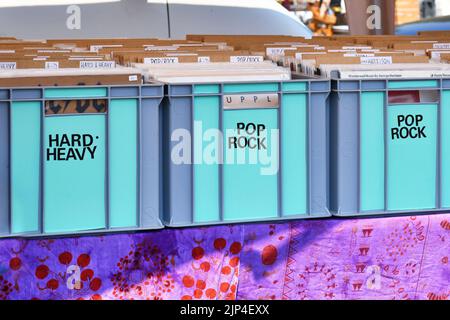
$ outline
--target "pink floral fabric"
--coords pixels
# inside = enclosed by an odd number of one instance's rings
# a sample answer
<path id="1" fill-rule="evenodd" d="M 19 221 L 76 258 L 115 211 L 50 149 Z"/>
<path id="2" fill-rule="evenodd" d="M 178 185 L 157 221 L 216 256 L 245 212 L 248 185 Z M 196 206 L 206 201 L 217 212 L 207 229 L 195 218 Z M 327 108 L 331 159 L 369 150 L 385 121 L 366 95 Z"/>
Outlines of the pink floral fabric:
<path id="1" fill-rule="evenodd" d="M 136 233 L 33 240 L 17 239 L 0 239 L 0 299 L 231 299 L 450 299 L 450 214 L 409 216 L 391 218 L 306 220 L 273 224 L 252 224 L 164 230 Z"/>

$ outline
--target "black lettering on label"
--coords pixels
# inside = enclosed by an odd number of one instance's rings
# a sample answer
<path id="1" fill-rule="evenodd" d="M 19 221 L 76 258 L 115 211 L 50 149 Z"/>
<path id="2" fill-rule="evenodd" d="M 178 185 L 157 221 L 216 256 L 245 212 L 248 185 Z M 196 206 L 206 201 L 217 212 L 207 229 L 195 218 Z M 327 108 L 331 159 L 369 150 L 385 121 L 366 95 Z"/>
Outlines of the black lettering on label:
<path id="1" fill-rule="evenodd" d="M 48 146 L 46 150 L 46 157 L 47 161 L 82 161 L 86 159 L 95 159 L 95 154 L 98 147 L 93 143 L 100 138 L 89 134 L 50 134 L 48 137 Z"/>
<path id="2" fill-rule="evenodd" d="M 415 115 L 410 114 L 406 115 L 397 115 L 396 124 L 397 122 L 397 127 L 391 128 L 391 140 L 410 139 L 422 139 L 427 138 L 425 131 L 427 127 L 422 125 L 424 119 L 422 114 Z"/>
<path id="3" fill-rule="evenodd" d="M 266 142 L 266 137 L 262 135 L 265 133 L 266 127 L 264 124 L 238 122 L 236 125 L 237 136 L 231 137 L 228 138 L 228 149 L 241 149 L 245 148 L 262 150 L 260 149 L 267 149 Z"/>

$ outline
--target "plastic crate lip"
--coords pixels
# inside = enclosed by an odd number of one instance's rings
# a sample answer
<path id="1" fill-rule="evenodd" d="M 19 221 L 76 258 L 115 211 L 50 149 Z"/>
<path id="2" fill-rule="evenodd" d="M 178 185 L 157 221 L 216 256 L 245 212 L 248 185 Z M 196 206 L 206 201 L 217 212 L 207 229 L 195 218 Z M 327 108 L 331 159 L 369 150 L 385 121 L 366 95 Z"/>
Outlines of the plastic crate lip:
<path id="1" fill-rule="evenodd" d="M 241 225 L 256 224 L 260 223 L 264 224 L 269 223 L 285 223 L 290 221 L 325 219 L 333 218 L 332 212 L 325 212 L 312 215 L 307 213 L 298 214 L 279 217 L 256 218 L 241 220 L 217 220 L 205 222 L 195 222 L 175 223 L 167 220 L 163 220 L 164 226 L 167 228 L 186 228 L 207 226 L 230 225 Z"/>
<path id="2" fill-rule="evenodd" d="M 0 90 L 22 90 L 43 89 L 58 89 L 89 88 L 99 88 L 106 87 L 104 88 L 123 87 L 154 87 L 163 86 L 164 84 L 165 83 L 160 83 L 154 82 L 156 83 L 131 84 L 127 84 L 99 85 L 84 85 L 62 86 L 41 86 L 19 87 L 0 87 Z"/>
<path id="3" fill-rule="evenodd" d="M 315 82 L 325 82 L 325 83 L 331 80 L 327 78 L 310 78 L 312 79 L 306 78 L 308 79 L 302 79 L 280 80 L 266 80 L 244 81 L 233 81 L 215 82 L 217 81 L 209 82 L 193 82 L 171 83 L 163 83 L 164 85 L 171 86 L 182 86 L 203 85 L 219 85 L 238 84 L 236 85 L 245 84 L 254 84 L 277 83 L 292 83 Z"/>
<path id="4" fill-rule="evenodd" d="M 428 91 L 450 89 L 450 83 L 445 86 L 443 82 L 450 81 L 450 77 L 448 78 L 441 77 L 439 78 L 412 78 L 390 79 L 347 79 L 331 78 L 331 83 L 330 92 L 374 92 L 397 91 L 417 90 L 424 91 Z M 432 86 L 422 87 L 418 88 L 417 86 L 396 88 L 389 88 L 387 84 L 394 82 L 413 82 L 416 81 L 435 81 L 437 82 L 436 86 Z M 362 83 L 378 83 L 384 83 L 384 88 L 362 88 Z M 357 84 L 357 88 L 341 88 L 340 85 L 341 81 L 343 83 L 353 83 Z"/>
<path id="5" fill-rule="evenodd" d="M 422 78 L 418 77 L 420 78 L 408 78 L 388 79 L 375 78 L 359 79 L 348 79 L 332 78 L 328 79 L 333 82 L 407 82 L 412 81 L 410 82 L 417 81 L 426 81 L 430 80 L 437 81 L 441 81 L 450 80 L 450 77 L 426 78 Z"/>
<path id="6" fill-rule="evenodd" d="M 329 93 L 331 90 L 331 84 L 330 79 L 320 78 L 316 79 L 303 79 L 281 80 L 271 81 L 267 80 L 259 81 L 248 81 L 226 82 L 198 82 L 186 83 L 166 84 L 167 88 L 165 95 L 167 97 L 180 97 L 203 96 L 218 96 L 236 94 L 252 94 L 259 93 L 257 94 L 274 93 L 286 94 L 299 93 Z M 193 87 L 197 85 L 206 85 L 217 86 L 221 88 L 225 85 L 229 85 L 268 84 L 268 83 L 277 85 L 278 86 L 277 90 L 257 91 L 245 91 L 233 93 L 224 93 L 221 89 L 219 92 L 201 93 L 193 93 Z M 282 87 L 285 84 L 291 84 L 293 83 L 308 83 L 307 87 L 303 90 L 293 89 L 295 90 L 283 90 Z M 181 87 L 190 87 L 190 93 L 173 93 L 172 87 L 180 88 Z M 326 88 L 318 90 L 312 90 L 310 83 L 322 83 L 326 85 Z"/>
<path id="7" fill-rule="evenodd" d="M 31 101 L 54 100 L 68 99 L 75 100 L 82 100 L 82 97 L 73 97 L 69 96 L 65 97 L 46 98 L 41 94 L 39 98 L 32 97 L 28 98 L 21 98 L 17 99 L 13 97 L 12 93 L 15 92 L 38 91 L 44 91 L 48 89 L 96 89 L 103 88 L 107 89 L 107 96 L 97 96 L 107 99 L 140 98 L 164 98 L 164 84 L 160 83 L 147 83 L 145 84 L 137 84 L 99 85 L 77 86 L 44 86 L 22 87 L 10 87 L 0 88 L 0 92 L 7 92 L 7 98 L 5 99 L 0 98 L 0 101 Z M 129 95 L 122 95 L 114 96 L 110 94 L 110 89 L 136 89 L 138 90 L 137 94 Z M 154 95 L 142 94 L 142 88 L 160 88 L 160 91 Z M 88 97 L 92 99 L 97 97 Z"/>
<path id="8" fill-rule="evenodd" d="M 382 209 L 370 210 L 361 210 L 353 212 L 339 212 L 334 210 L 330 210 L 332 217 L 353 218 L 357 217 L 358 218 L 374 218 L 390 216 L 409 215 L 407 216 L 416 215 L 422 215 L 442 213 L 450 213 L 450 208 L 446 207 L 439 207 L 437 208 L 416 209 L 394 210 L 386 210 Z"/>

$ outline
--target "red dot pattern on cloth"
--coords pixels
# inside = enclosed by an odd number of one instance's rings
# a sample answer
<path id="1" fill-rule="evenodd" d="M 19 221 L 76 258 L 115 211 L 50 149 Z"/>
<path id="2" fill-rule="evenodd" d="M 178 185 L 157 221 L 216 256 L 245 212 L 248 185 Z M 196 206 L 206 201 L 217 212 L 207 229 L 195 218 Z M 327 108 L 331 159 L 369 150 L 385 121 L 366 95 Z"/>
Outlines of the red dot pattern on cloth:
<path id="1" fill-rule="evenodd" d="M 231 246 L 230 247 L 230 252 L 233 254 L 237 254 L 241 251 L 242 247 L 240 242 L 233 242 Z"/>
<path id="2" fill-rule="evenodd" d="M 81 267 L 83 268 L 90 264 L 90 256 L 87 254 L 82 254 L 78 257 L 77 262 L 77 264 Z"/>
<path id="3" fill-rule="evenodd" d="M 50 279 L 47 283 L 47 285 L 46 285 L 48 289 L 54 290 L 58 289 L 59 285 L 59 284 L 58 280 L 54 279 Z"/>
<path id="4" fill-rule="evenodd" d="M 182 281 L 184 286 L 188 288 L 192 287 L 194 285 L 194 281 L 195 282 L 193 277 L 187 275 L 185 276 L 184 276 Z"/>
<path id="5" fill-rule="evenodd" d="M 46 278 L 47 277 L 49 273 L 49 269 L 47 265 L 40 265 L 36 268 L 35 273 L 36 278 L 41 279 L 41 280 Z"/>
<path id="6" fill-rule="evenodd" d="M 58 258 L 59 262 L 64 265 L 67 265 L 71 263 L 73 257 L 71 253 L 66 251 L 66 252 L 61 253 Z"/>
<path id="7" fill-rule="evenodd" d="M 205 293 L 207 298 L 212 299 L 214 299 L 215 298 L 217 294 L 215 289 L 210 288 L 208 289 L 207 289 Z"/>
<path id="8" fill-rule="evenodd" d="M 264 247 L 261 254 L 262 263 L 265 265 L 272 265 L 276 260 L 278 255 L 278 251 L 276 247 L 272 245 L 268 245 Z"/>
<path id="9" fill-rule="evenodd" d="M 203 258 L 204 254 L 204 249 L 201 247 L 196 247 L 192 249 L 192 257 L 196 260 L 201 260 L 199 259 Z"/>
<path id="10" fill-rule="evenodd" d="M 226 246 L 226 240 L 223 238 L 217 238 L 214 242 L 214 247 L 215 249 L 220 250 L 224 249 Z"/>
<path id="11" fill-rule="evenodd" d="M 12 270 L 16 271 L 20 269 L 22 265 L 22 262 L 20 258 L 16 257 L 15 257 L 10 260 L 9 265 Z"/>

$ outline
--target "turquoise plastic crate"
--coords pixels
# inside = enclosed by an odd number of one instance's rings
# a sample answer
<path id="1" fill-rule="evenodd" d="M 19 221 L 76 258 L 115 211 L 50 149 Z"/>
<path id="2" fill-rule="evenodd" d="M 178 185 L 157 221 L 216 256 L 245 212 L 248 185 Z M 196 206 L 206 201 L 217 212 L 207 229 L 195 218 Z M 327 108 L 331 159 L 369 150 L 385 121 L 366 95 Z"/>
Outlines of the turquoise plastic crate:
<path id="1" fill-rule="evenodd" d="M 330 82 L 326 80 L 294 80 L 283 82 L 183 84 L 168 85 L 163 107 L 164 131 L 163 137 L 164 143 L 164 223 L 168 226 L 184 226 L 272 220 L 297 219 L 329 216 L 328 205 L 328 172 L 327 153 L 328 133 L 327 129 L 328 111 L 327 105 Z"/>
<path id="2" fill-rule="evenodd" d="M 333 214 L 341 216 L 379 215 L 419 212 L 436 212 L 448 210 L 450 206 L 450 169 L 446 165 L 450 160 L 450 80 L 442 79 L 410 79 L 404 80 L 332 80 L 332 86 L 330 110 L 330 128 L 331 132 L 330 149 L 330 181 L 331 185 L 330 202 Z M 395 100 L 400 95 L 405 95 L 406 99 Z"/>
<path id="3" fill-rule="evenodd" d="M 160 146 L 160 105 L 163 95 L 163 86 L 155 84 L 142 86 L 117 86 L 20 88 L 0 89 L 0 236 L 29 236 L 99 232 L 161 228 L 160 216 L 162 211 L 161 197 Z"/>

